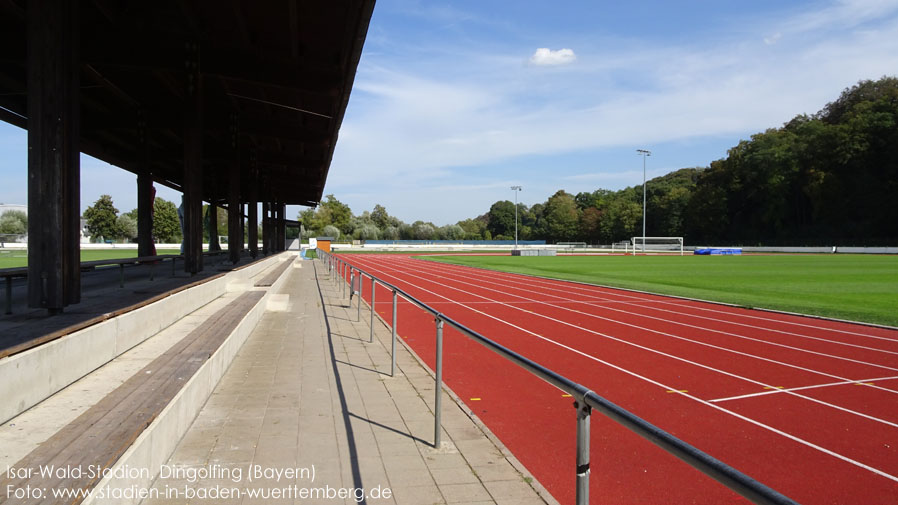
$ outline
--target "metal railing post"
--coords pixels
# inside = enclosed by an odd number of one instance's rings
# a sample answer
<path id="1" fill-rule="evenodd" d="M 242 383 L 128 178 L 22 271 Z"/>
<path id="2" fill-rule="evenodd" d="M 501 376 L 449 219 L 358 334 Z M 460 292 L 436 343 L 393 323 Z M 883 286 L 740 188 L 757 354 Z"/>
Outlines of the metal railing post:
<path id="1" fill-rule="evenodd" d="M 573 404 L 577 410 L 576 443 L 576 505 L 588 505 L 589 501 L 590 457 L 590 421 L 591 407 L 578 401 Z"/>
<path id="2" fill-rule="evenodd" d="M 358 289 L 357 312 L 357 321 L 361 322 L 360 321 L 361 306 L 363 301 L 363 275 L 361 271 L 359 271 L 357 276 L 358 280 Z"/>
<path id="3" fill-rule="evenodd" d="M 352 268 L 350 266 L 349 271 L 349 282 L 348 280 L 349 288 L 349 307 L 351 308 L 354 286 L 354 273 Z M 344 284 L 344 295 L 346 288 Z"/>
<path id="4" fill-rule="evenodd" d="M 373 343 L 374 339 L 374 329 L 375 309 L 375 305 L 376 283 L 374 276 L 371 276 L 371 300 L 370 307 L 371 311 L 370 322 L 370 328 L 369 343 Z"/>
<path id="5" fill-rule="evenodd" d="M 391 352 L 391 377 L 395 376 L 396 360 L 396 348 L 397 326 L 397 293 L 395 289 L 392 292 L 392 309 Z"/>
<path id="6" fill-rule="evenodd" d="M 442 371 L 443 343 L 443 322 L 439 315 L 436 319 L 436 356 L 435 369 L 436 375 L 435 379 L 434 430 L 434 448 L 439 449 L 440 445 L 441 425 L 441 407 L 442 385 Z"/>

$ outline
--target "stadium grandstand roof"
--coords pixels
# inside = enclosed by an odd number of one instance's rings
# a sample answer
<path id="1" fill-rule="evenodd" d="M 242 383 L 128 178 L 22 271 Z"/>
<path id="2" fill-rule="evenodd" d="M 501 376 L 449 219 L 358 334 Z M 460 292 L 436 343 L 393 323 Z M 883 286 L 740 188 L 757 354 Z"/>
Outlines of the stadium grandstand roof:
<path id="1" fill-rule="evenodd" d="M 134 173 L 148 169 L 155 181 L 181 191 L 184 175 L 185 79 L 189 79 L 191 65 L 197 65 L 203 91 L 203 168 L 202 196 L 205 201 L 226 199 L 228 164 L 239 158 L 242 193 L 252 178 L 259 183 L 259 199 L 289 204 L 313 205 L 320 201 L 374 5 L 374 0 L 274 0 L 262 2 L 248 0 L 138 1 L 84 0 L 80 9 L 80 151 Z M 0 119 L 26 129 L 28 114 L 27 93 L 26 0 L 0 0 Z"/>

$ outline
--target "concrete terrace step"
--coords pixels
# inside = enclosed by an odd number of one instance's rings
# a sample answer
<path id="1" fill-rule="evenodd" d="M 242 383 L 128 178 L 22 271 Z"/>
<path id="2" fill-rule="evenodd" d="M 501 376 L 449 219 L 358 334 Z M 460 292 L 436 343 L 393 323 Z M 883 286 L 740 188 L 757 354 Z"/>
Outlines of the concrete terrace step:
<path id="1" fill-rule="evenodd" d="M 105 470 L 121 457 L 131 444 L 162 411 L 182 388 L 218 349 L 224 341 L 266 293 L 252 290 L 237 297 L 210 317 L 178 342 L 22 459 L 13 465 L 18 470 L 15 476 L 8 475 L 0 479 L 0 489 L 15 488 L 90 490 L 99 478 L 87 469 L 94 468 Z M 39 470 L 43 467 L 84 469 L 84 472 L 65 471 L 62 475 L 43 476 Z M 44 502 L 36 497 L 19 500 L 22 504 Z"/>
<path id="2" fill-rule="evenodd" d="M 129 295 L 118 290 L 103 290 L 92 295 L 91 305 L 96 307 L 90 317 L 83 321 L 71 325 L 70 317 L 79 318 L 79 313 L 15 323 L 21 328 L 18 332 L 26 340 L 0 351 L 0 422 L 5 422 L 106 363 L 172 324 L 227 292 L 241 292 L 250 288 L 249 279 L 281 260 L 281 254 L 258 260 L 226 274 L 217 273 L 199 281 L 171 286 L 157 294 L 142 295 L 140 300 L 123 308 L 117 308 L 121 299 L 128 299 Z M 0 325 L 0 333 L 16 332 L 16 328 L 10 328 Z"/>
<path id="3" fill-rule="evenodd" d="M 285 271 L 293 265 L 293 261 L 289 260 L 281 263 L 281 264 L 273 266 L 262 278 L 255 282 L 254 287 L 271 287 Z"/>
<path id="4" fill-rule="evenodd" d="M 109 485 L 117 470 L 131 468 L 152 468 L 168 457 L 254 326 L 271 303 L 271 292 L 287 279 L 284 275 L 269 289 L 233 290 L 232 285 L 248 286 L 248 280 L 283 259 L 278 254 L 185 290 L 183 298 L 171 300 L 174 296 L 39 347 L 0 360 L 0 412 L 12 412 L 13 417 L 0 427 L 0 503 L 79 503 L 81 499 L 56 499 L 45 494 L 56 490 L 77 490 Z M 69 468 L 50 478 L 37 472 L 28 473 L 28 469 Z M 6 496 L 7 484 L 17 491 L 41 489 L 47 493 Z M 102 479 L 94 472 L 70 470 L 80 465 L 82 469 L 107 470 L 113 474 Z M 15 475 L 5 474 L 9 466 L 20 469 Z M 75 374 L 74 383 L 57 385 Z M 34 388 L 32 383 L 52 386 L 47 394 L 45 386 Z M 190 312 L 183 309 L 199 304 L 199 308 Z M 97 496 L 91 496 L 84 503 L 93 503 Z M 130 315 L 131 322 L 116 320 Z"/>

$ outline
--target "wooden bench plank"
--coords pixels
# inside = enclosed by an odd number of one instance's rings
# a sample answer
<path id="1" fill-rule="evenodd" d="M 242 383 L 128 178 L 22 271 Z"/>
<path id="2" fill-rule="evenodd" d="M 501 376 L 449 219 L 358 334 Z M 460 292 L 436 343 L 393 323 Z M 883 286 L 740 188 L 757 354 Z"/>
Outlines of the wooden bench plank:
<path id="1" fill-rule="evenodd" d="M 110 468 L 202 365 L 214 353 L 242 319 L 265 294 L 261 291 L 251 291 L 240 296 L 217 312 L 164 353 L 42 444 L 13 466 L 17 468 L 35 468 L 51 465 L 58 467 L 80 467 L 85 470 L 94 464 L 103 469 Z M 97 484 L 96 479 L 88 479 L 86 472 L 80 479 L 74 479 L 70 472 L 65 478 L 41 478 L 38 474 L 26 479 L 12 479 L 7 476 L 0 480 L 0 489 L 6 489 L 7 484 L 17 488 L 28 486 L 50 489 L 90 489 Z M 39 503 L 41 500 L 27 501 L 21 503 Z"/>
<path id="2" fill-rule="evenodd" d="M 293 261 L 288 259 L 280 265 L 276 266 L 263 278 L 254 284 L 255 287 L 271 287 L 283 273 L 285 271 L 292 265 Z"/>

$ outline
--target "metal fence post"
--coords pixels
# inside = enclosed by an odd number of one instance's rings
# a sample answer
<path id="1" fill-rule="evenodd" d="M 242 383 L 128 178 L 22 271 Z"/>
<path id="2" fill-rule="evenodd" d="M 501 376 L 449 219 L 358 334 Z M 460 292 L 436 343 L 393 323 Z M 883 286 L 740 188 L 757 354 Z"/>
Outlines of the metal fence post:
<path id="1" fill-rule="evenodd" d="M 349 282 L 348 280 L 349 288 L 349 307 L 351 308 L 352 299 L 353 295 L 354 283 L 354 277 L 353 270 L 350 266 L 349 271 Z M 346 286 L 344 283 L 344 296 L 345 294 Z"/>
<path id="2" fill-rule="evenodd" d="M 441 428 L 441 407 L 442 385 L 442 371 L 443 343 L 443 322 L 439 315 L 436 319 L 436 358 L 435 367 L 436 371 L 435 384 L 435 398 L 434 413 L 435 417 L 434 426 L 434 448 L 440 448 Z"/>
<path id="3" fill-rule="evenodd" d="M 577 409 L 576 446 L 576 505 L 588 505 L 589 501 L 590 457 L 590 421 L 591 407 L 576 401 L 574 404 Z"/>
<path id="4" fill-rule="evenodd" d="M 376 283 L 374 278 L 372 275 L 371 280 L 371 300 L 370 307 L 371 311 L 370 324 L 370 328 L 369 343 L 373 343 L 374 339 L 374 331 L 375 309 L 375 305 Z"/>
<path id="5" fill-rule="evenodd" d="M 391 341 L 392 339 L 391 348 L 391 377 L 395 376 L 396 360 L 396 348 L 397 326 L 397 293 L 395 289 L 392 292 L 392 320 Z"/>
<path id="6" fill-rule="evenodd" d="M 357 276 L 358 280 L 358 289 L 357 312 L 357 321 L 361 322 L 360 321 L 361 306 L 363 301 L 363 275 L 361 271 L 359 271 Z"/>

